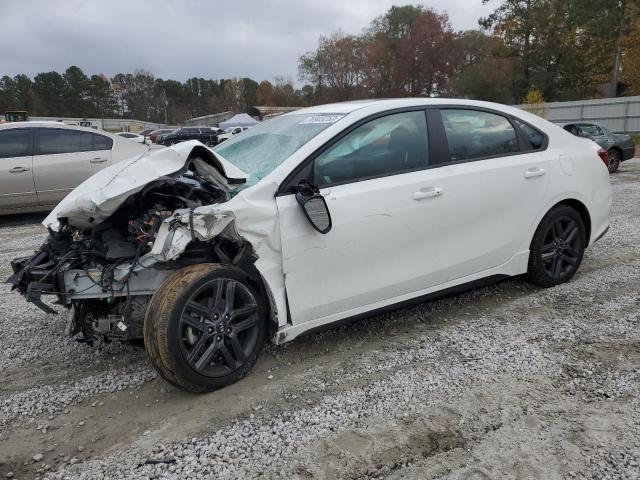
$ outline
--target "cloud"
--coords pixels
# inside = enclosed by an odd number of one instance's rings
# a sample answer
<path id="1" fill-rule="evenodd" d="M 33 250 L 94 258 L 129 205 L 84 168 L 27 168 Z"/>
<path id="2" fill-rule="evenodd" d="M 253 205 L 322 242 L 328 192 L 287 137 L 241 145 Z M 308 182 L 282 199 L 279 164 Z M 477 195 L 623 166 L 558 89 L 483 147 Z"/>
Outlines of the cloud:
<path id="1" fill-rule="evenodd" d="M 225 1 L 185 0 L 181 1 L 159 0 L 144 2 L 137 0 L 84 1 L 74 0 L 3 0 L 0 21 L 4 47 L 0 52 L 0 74 L 14 75 L 22 72 L 32 76 L 40 72 L 53 70 L 62 71 L 71 65 L 77 65 L 88 74 L 103 73 L 109 75 L 144 68 L 158 77 L 184 80 L 190 77 L 221 78 L 248 76 L 258 80 L 270 79 L 278 75 L 291 76 L 295 81 L 297 74 L 297 60 L 300 55 L 316 47 L 319 36 L 340 29 L 349 33 L 359 33 L 371 20 L 399 2 L 391 0 L 325 0 L 321 2 L 301 0 L 243 0 Z M 440 12 L 447 11 L 454 29 L 459 30 L 477 27 L 477 19 L 493 10 L 493 5 L 483 6 L 481 0 L 432 1 L 420 2 Z"/>

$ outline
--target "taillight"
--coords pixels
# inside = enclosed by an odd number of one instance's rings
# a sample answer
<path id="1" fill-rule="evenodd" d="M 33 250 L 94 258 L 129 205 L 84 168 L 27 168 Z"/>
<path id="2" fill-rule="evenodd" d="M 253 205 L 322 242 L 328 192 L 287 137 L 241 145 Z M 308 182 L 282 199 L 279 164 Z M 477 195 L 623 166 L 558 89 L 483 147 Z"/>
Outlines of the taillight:
<path id="1" fill-rule="evenodd" d="M 609 155 L 607 150 L 601 148 L 601 149 L 598 150 L 598 154 L 604 163 L 607 168 L 609 165 Z"/>

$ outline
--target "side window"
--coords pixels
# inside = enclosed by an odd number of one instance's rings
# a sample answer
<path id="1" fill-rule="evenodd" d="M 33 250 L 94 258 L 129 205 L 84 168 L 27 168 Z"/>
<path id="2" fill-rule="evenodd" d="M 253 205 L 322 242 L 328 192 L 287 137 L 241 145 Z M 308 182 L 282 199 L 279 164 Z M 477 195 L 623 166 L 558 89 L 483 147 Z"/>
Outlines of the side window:
<path id="1" fill-rule="evenodd" d="M 602 131 L 601 130 L 598 126 L 591 124 L 583 124 L 578 126 L 580 134 L 580 136 L 585 137 L 592 137 L 600 135 L 602 135 Z"/>
<path id="2" fill-rule="evenodd" d="M 520 130 L 521 130 L 528 142 L 525 149 L 537 150 L 541 149 L 544 143 L 544 135 L 540 132 L 532 127 L 516 119 L 515 123 Z"/>
<path id="3" fill-rule="evenodd" d="M 43 155 L 82 152 L 93 150 L 93 134 L 85 132 L 68 129 L 52 129 L 44 128 L 37 130 L 36 155 Z"/>
<path id="4" fill-rule="evenodd" d="M 93 139 L 94 145 L 93 150 L 112 150 L 113 141 L 111 138 L 101 135 L 97 134 L 93 134 Z"/>
<path id="5" fill-rule="evenodd" d="M 358 181 L 370 178 L 390 175 L 425 168 L 428 164 L 427 128 L 425 111 L 416 111 L 393 114 L 372 120 L 349 133 L 326 151 L 314 159 L 314 180 L 316 185 L 320 187 L 332 184 Z"/>
<path id="6" fill-rule="evenodd" d="M 576 136 L 579 136 L 579 133 L 575 125 L 571 125 L 563 127 L 567 130 L 567 131 Z"/>
<path id="7" fill-rule="evenodd" d="M 442 109 L 441 113 L 448 144 L 451 161 L 459 161 L 483 158 L 500 155 L 506 155 L 518 151 L 518 144 L 515 130 L 507 118 L 497 114 L 482 111 L 458 109 Z"/>
<path id="8" fill-rule="evenodd" d="M 31 130 L 26 128 L 21 128 L 19 129 L 15 129 L 0 131 L 0 158 L 7 158 L 27 156 L 31 156 Z"/>

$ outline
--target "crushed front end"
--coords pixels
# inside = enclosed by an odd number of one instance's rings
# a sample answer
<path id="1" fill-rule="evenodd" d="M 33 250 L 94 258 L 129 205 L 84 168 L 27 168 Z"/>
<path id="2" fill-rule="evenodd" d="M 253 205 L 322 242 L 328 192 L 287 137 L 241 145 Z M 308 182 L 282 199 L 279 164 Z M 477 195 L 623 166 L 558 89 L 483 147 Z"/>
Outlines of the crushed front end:
<path id="1" fill-rule="evenodd" d="M 155 164 L 153 155 L 133 160 L 127 164 L 108 167 L 112 170 L 90 179 L 69 195 L 44 222 L 48 227 L 48 236 L 41 248 L 30 257 L 16 258 L 11 263 L 14 274 L 6 281 L 30 302 L 50 314 L 57 312 L 43 301 L 43 296 L 50 296 L 70 311 L 66 333 L 81 341 L 92 343 L 98 340 L 134 340 L 142 337 L 145 312 L 152 295 L 172 272 L 190 264 L 217 261 L 237 264 L 252 261 L 252 248 L 234 233 L 231 216 L 193 213 L 200 207 L 224 203 L 230 198 L 232 183 L 224 174 L 224 167 L 211 151 L 199 145 L 185 146 L 157 154 Z"/>

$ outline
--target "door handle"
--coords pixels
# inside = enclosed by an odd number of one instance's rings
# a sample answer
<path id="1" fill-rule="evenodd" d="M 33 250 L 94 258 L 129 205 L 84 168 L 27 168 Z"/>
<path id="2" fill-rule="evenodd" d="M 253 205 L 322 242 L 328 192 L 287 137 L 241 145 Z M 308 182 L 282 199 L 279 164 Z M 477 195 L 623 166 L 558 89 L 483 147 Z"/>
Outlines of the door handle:
<path id="1" fill-rule="evenodd" d="M 438 187 L 432 187 L 434 188 L 422 189 L 418 191 L 413 194 L 413 199 L 417 201 L 424 199 L 438 197 L 442 195 L 445 189 Z"/>
<path id="2" fill-rule="evenodd" d="M 102 163 L 107 161 L 107 158 L 97 157 L 90 160 L 90 163 Z"/>
<path id="3" fill-rule="evenodd" d="M 528 179 L 538 177 L 545 175 L 546 171 L 546 170 L 539 168 L 533 168 L 524 172 L 524 178 Z"/>
<path id="4" fill-rule="evenodd" d="M 30 170 L 31 169 L 27 167 L 23 167 L 19 166 L 21 167 L 14 167 L 9 170 L 10 173 L 18 173 L 25 172 Z"/>

